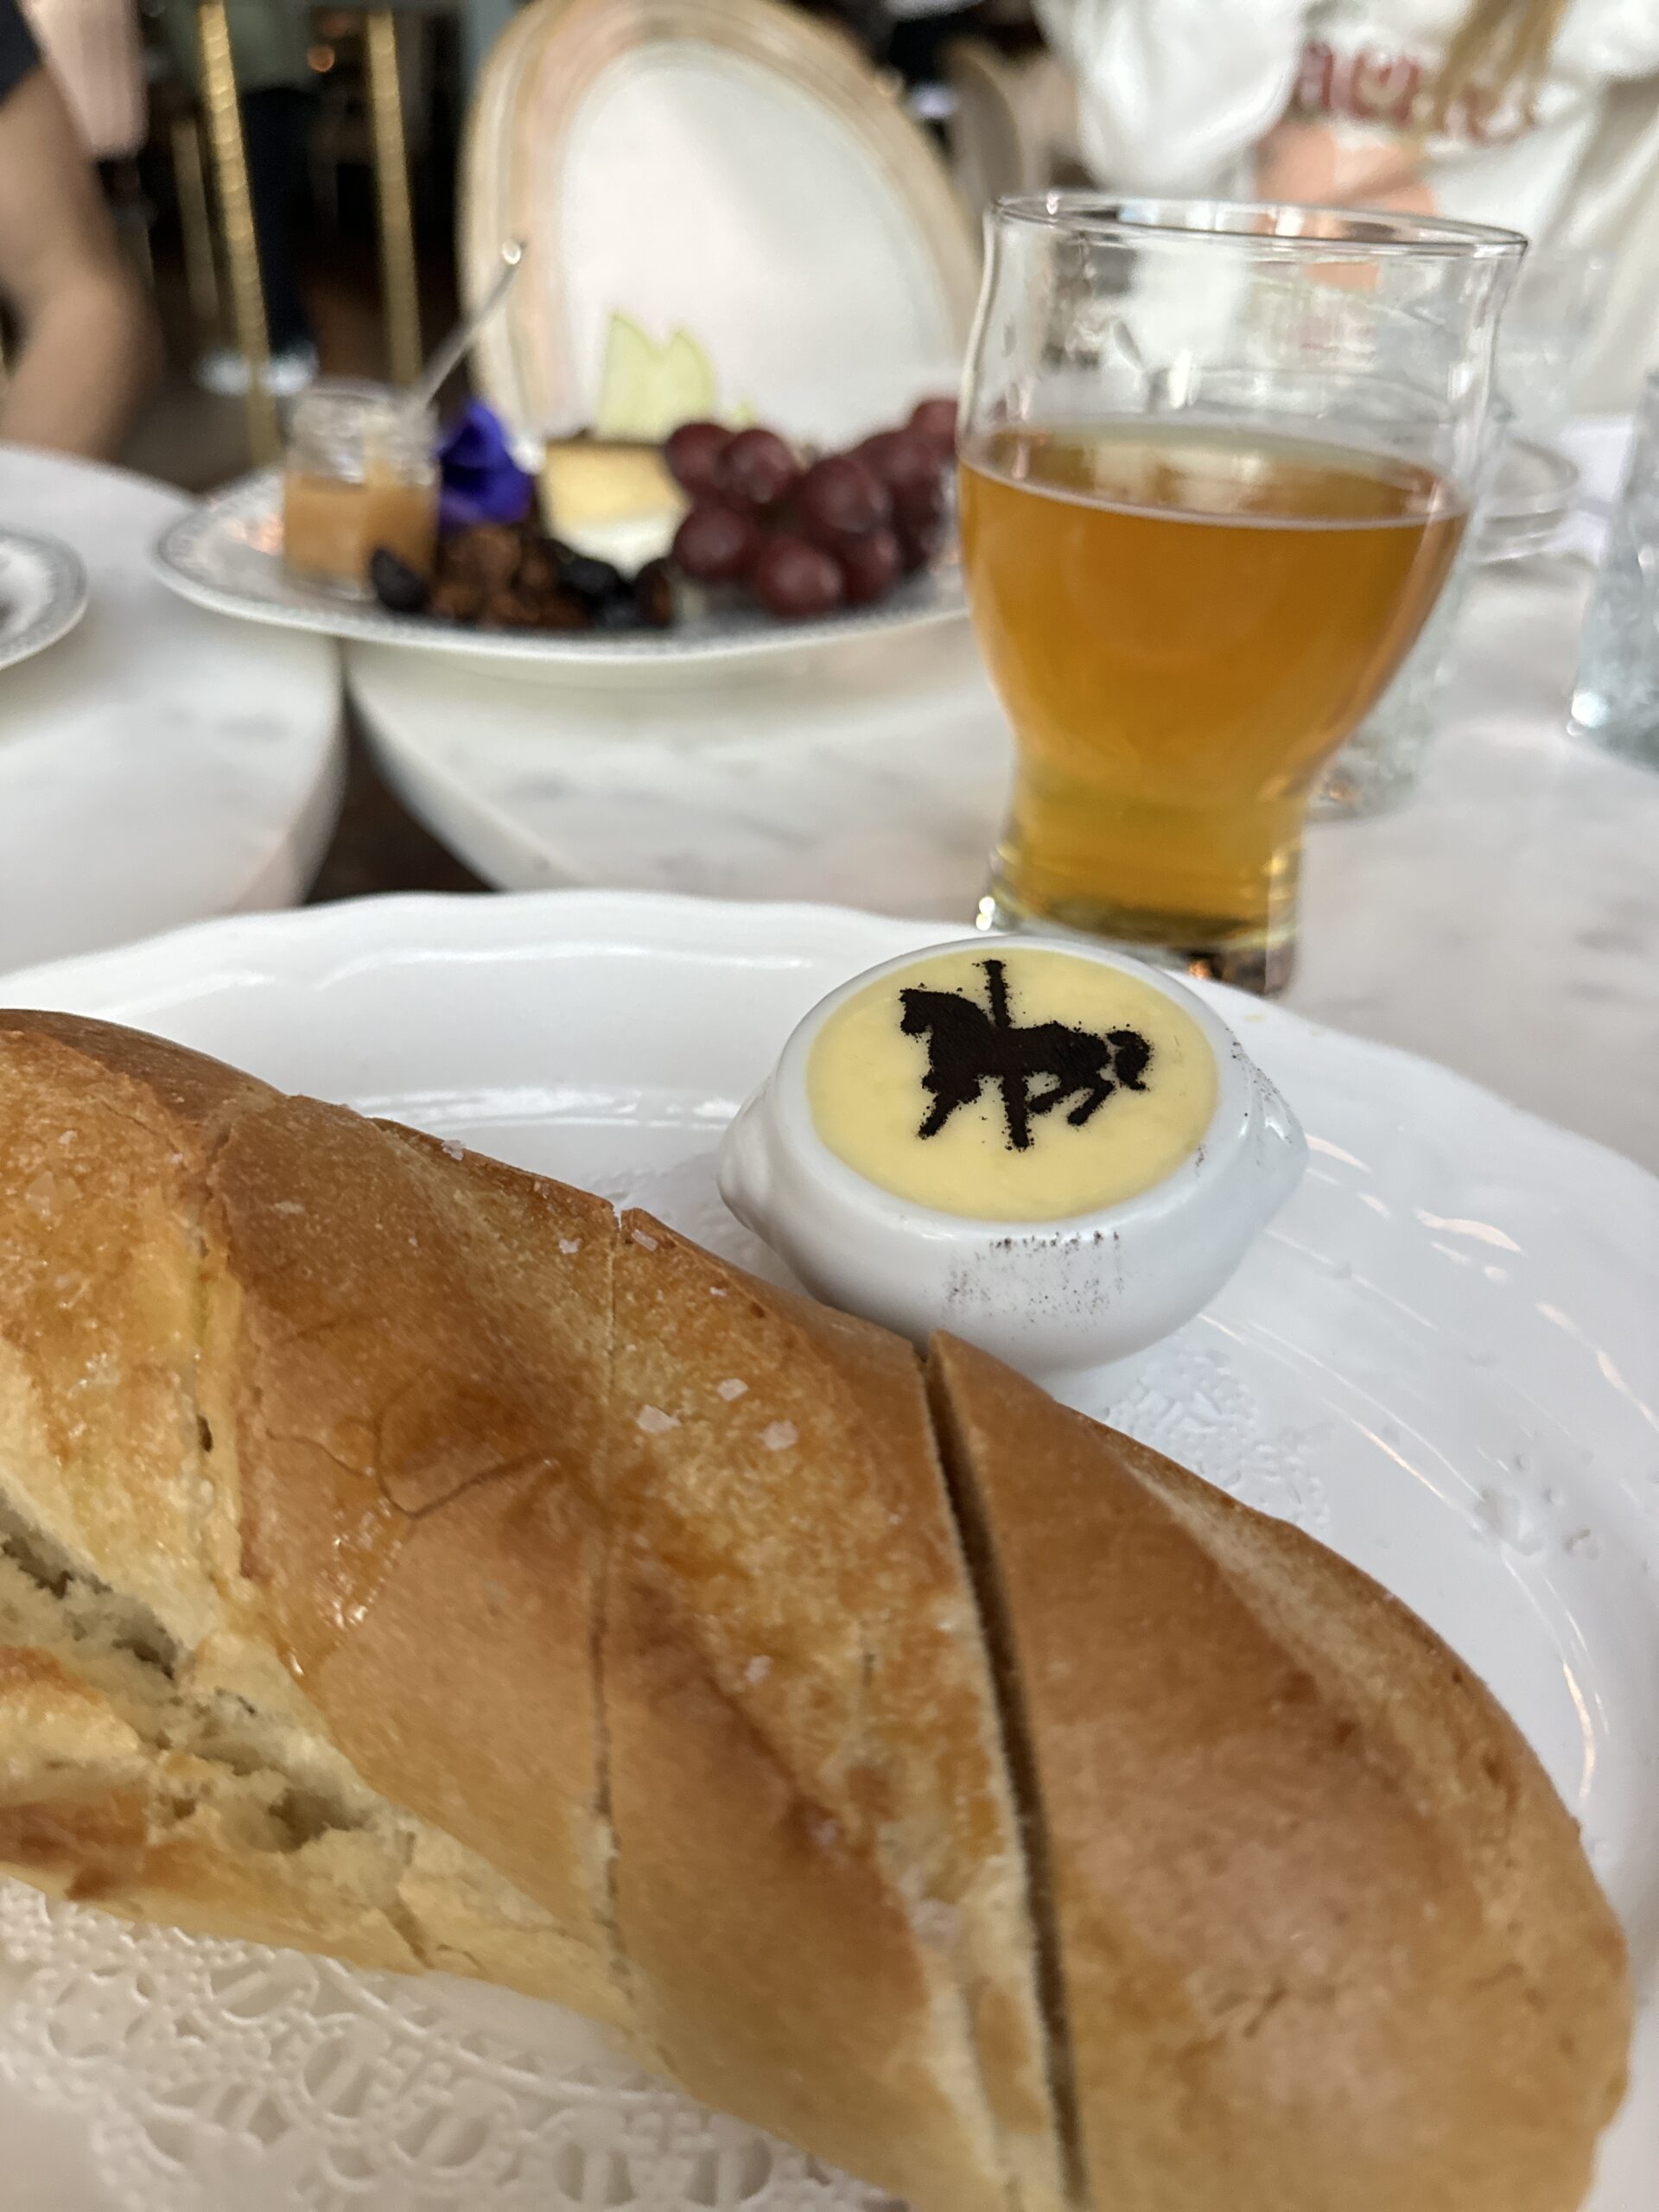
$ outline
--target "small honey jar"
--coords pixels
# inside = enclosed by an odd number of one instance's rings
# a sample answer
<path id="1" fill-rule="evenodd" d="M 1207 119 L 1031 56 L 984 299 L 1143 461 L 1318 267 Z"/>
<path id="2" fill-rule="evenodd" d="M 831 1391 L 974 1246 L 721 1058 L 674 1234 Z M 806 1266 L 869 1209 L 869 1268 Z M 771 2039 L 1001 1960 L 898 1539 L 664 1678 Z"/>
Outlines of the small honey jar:
<path id="1" fill-rule="evenodd" d="M 371 556 L 384 548 L 423 577 L 431 575 L 437 535 L 438 471 L 435 458 L 435 418 L 432 409 L 412 406 L 404 396 L 375 382 L 323 378 L 299 397 L 291 413 L 283 474 L 283 558 L 295 576 L 353 596 L 368 595 Z"/>

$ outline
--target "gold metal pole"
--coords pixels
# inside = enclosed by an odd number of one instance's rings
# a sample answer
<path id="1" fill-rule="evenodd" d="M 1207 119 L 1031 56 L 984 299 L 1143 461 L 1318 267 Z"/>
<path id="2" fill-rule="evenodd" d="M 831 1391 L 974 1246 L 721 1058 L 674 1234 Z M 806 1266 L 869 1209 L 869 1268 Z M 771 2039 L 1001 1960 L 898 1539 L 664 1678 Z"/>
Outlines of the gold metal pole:
<path id="1" fill-rule="evenodd" d="M 407 153 L 393 10 L 381 8 L 367 13 L 365 23 L 368 76 L 379 224 L 383 292 L 390 375 L 396 385 L 409 385 L 416 380 L 423 362 L 416 258 L 410 194 Z"/>
<path id="2" fill-rule="evenodd" d="M 194 318 L 205 330 L 216 331 L 219 322 L 220 299 L 209 206 L 203 168 L 200 133 L 194 116 L 176 118 L 171 128 L 171 150 L 181 219 L 188 294 Z"/>
<path id="3" fill-rule="evenodd" d="M 213 150 L 221 220 L 229 268 L 235 338 L 249 372 L 246 406 L 250 449 L 256 466 L 264 466 L 277 458 L 279 445 L 275 404 L 264 378 L 269 352 L 264 296 L 225 0 L 199 0 L 197 13 L 204 100 Z"/>

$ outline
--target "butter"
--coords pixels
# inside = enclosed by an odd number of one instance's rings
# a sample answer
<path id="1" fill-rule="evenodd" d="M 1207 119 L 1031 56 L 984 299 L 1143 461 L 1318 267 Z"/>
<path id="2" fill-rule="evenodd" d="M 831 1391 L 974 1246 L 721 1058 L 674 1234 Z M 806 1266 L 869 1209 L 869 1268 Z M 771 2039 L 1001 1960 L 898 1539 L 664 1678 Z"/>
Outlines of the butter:
<path id="1" fill-rule="evenodd" d="M 1154 1187 L 1196 1153 L 1216 1110 L 1218 1077 L 1214 1051 L 1198 1023 L 1166 990 L 1122 969 L 1062 951 L 990 940 L 980 950 L 950 949 L 881 976 L 834 1010 L 817 1032 L 807 1065 L 807 1100 L 817 1135 L 847 1166 L 893 1197 L 938 1212 L 985 1221 L 1051 1221 L 1117 1205 Z"/>
<path id="2" fill-rule="evenodd" d="M 687 502 L 654 446 L 623 444 L 587 437 L 549 443 L 542 463 L 541 492 L 544 523 L 553 535 L 568 540 L 613 524 L 650 522 L 660 524 L 665 540 L 685 510 Z"/>
<path id="3" fill-rule="evenodd" d="M 1203 994 L 1116 953 L 1063 940 L 977 937 L 927 949 L 915 944 L 845 982 L 805 1012 L 722 1137 L 717 1175 L 727 1205 L 813 1294 L 924 1344 L 940 1329 L 977 1344 L 1029 1374 L 1053 1382 L 1128 1357 L 1190 1321 L 1225 1284 L 1303 1173 L 1307 1145 L 1293 1112 Z"/>

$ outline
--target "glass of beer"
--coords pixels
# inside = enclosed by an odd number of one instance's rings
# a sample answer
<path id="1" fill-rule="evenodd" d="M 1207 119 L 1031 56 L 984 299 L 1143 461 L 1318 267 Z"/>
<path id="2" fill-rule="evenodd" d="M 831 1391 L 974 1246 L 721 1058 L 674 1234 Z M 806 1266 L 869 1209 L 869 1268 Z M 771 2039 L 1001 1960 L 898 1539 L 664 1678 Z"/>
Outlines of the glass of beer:
<path id="1" fill-rule="evenodd" d="M 1294 957 L 1300 838 L 1318 772 L 1388 684 L 1432 609 L 1456 555 L 1483 452 L 1498 313 L 1525 246 L 1518 233 L 1432 219 L 1243 203 L 1137 200 L 1051 193 L 1003 200 L 995 208 L 963 412 L 959 485 L 963 561 L 976 633 L 1016 739 L 1014 785 L 980 919 L 988 926 L 1073 931 L 1262 992 L 1283 987 Z"/>

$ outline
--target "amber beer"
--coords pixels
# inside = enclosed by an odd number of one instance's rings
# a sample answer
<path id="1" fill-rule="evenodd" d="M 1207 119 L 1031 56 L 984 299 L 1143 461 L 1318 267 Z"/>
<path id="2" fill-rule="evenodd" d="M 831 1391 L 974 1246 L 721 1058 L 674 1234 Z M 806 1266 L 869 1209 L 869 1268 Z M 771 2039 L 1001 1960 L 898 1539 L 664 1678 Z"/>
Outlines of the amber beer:
<path id="1" fill-rule="evenodd" d="M 1430 469 L 1351 448 L 1217 426 L 1167 426 L 1142 420 L 1119 427 L 996 430 L 969 447 L 961 474 L 961 535 L 976 631 L 1018 741 L 1014 789 L 994 893 L 1003 919 L 1057 923 L 1132 944 L 1231 948 L 1237 980 L 1274 988 L 1276 952 L 1289 946 L 1300 821 L 1315 772 L 1373 703 L 1415 638 L 1448 572 L 1465 524 L 1461 505 Z"/>

